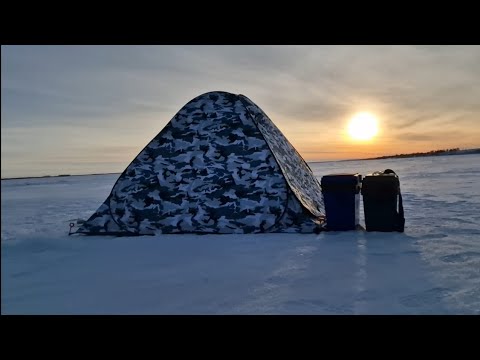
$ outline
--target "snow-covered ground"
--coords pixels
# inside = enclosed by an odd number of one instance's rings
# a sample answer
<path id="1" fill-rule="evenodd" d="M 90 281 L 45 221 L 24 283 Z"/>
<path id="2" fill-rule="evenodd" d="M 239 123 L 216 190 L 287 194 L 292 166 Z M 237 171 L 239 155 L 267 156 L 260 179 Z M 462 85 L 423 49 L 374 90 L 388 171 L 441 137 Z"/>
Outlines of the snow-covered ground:
<path id="1" fill-rule="evenodd" d="M 107 197 L 118 175 L 79 176 L 37 179 L 1 180 L 1 310 L 2 314 L 480 314 L 480 155 L 453 156 L 321 163 L 310 164 L 317 177 L 336 172 L 359 172 L 363 175 L 387 168 L 395 170 L 400 178 L 405 209 L 406 225 L 405 233 L 330 232 L 319 234 L 195 235 L 173 235 L 153 237 L 101 237 L 67 236 L 69 219 L 89 217 Z"/>

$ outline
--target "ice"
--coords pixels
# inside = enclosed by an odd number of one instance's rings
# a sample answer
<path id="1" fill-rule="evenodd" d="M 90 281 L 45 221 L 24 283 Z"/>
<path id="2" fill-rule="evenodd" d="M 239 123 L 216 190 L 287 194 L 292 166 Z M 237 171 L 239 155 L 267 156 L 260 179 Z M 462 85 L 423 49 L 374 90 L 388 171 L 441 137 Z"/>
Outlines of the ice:
<path id="1" fill-rule="evenodd" d="M 1 185 L 2 314 L 480 314 L 480 155 L 464 155 L 380 160 L 309 163 L 317 178 L 330 173 L 358 172 L 363 175 L 388 168 L 393 169 L 400 177 L 406 220 L 405 233 L 382 233 L 355 231 L 312 234 L 199 235 L 175 235 L 128 237 L 102 237 L 68 236 L 71 219 L 87 219 L 107 197 L 119 174 L 2 180 Z M 361 203 L 361 221 L 363 225 L 363 207 Z"/>

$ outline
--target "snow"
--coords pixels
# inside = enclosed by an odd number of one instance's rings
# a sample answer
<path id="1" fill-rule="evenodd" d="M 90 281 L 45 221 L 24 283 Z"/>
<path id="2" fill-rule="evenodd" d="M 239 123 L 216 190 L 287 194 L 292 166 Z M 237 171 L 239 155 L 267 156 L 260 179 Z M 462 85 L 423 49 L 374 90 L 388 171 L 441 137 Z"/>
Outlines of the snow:
<path id="1" fill-rule="evenodd" d="M 173 235 L 153 237 L 101 237 L 67 236 L 69 219 L 88 218 L 106 198 L 119 175 L 78 176 L 34 179 L 2 180 L 1 185 L 1 271 L 1 314 L 480 314 L 480 154 L 455 156 L 318 163 L 309 164 L 317 177 L 336 172 L 358 172 L 364 175 L 391 167 L 400 177 L 405 210 L 406 224 L 405 233 L 382 233 L 358 231 L 305 234 L 206 235 Z M 363 225 L 363 206 L 361 202 L 361 221 Z"/>

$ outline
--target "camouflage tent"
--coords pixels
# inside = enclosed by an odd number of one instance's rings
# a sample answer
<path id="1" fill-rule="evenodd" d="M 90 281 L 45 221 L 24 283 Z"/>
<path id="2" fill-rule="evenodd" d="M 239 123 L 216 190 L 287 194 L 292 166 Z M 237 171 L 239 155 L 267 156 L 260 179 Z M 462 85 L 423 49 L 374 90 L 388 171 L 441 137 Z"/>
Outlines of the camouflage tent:
<path id="1" fill-rule="evenodd" d="M 320 185 L 305 161 L 263 111 L 247 97 L 224 92 L 209 92 L 195 98 L 186 104 L 154 139 L 144 148 L 119 177 L 106 200 L 99 208 L 76 232 L 93 235 L 146 235 L 176 233 L 214 233 L 315 232 L 321 229 L 324 222 L 324 208 Z"/>

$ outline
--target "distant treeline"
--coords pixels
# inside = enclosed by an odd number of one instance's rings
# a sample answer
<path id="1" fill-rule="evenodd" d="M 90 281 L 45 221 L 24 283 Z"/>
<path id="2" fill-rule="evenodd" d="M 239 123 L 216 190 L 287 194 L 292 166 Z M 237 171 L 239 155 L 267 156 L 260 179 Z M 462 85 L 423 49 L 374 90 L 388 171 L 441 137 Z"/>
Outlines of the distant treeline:
<path id="1" fill-rule="evenodd" d="M 51 175 L 38 176 L 22 177 L 1 178 L 1 180 L 15 180 L 32 179 L 51 178 L 61 177 L 78 176 L 90 176 L 103 175 L 118 174 L 116 173 L 94 173 L 90 174 L 79 174 L 73 175 L 69 174 Z"/>
<path id="2" fill-rule="evenodd" d="M 57 177 L 61 177 L 72 176 L 68 174 L 63 174 L 61 175 L 49 175 L 39 176 L 23 177 L 19 177 L 3 178 L 0 180 L 14 180 L 29 179 L 36 178 L 34 179 Z"/>
<path id="3" fill-rule="evenodd" d="M 476 154 L 480 153 L 480 148 L 474 149 L 470 149 L 462 150 L 459 148 L 452 148 L 450 149 L 434 150 L 427 152 L 421 152 L 402 154 L 391 155 L 371 158 L 367 159 L 370 160 L 377 159 L 400 158 L 418 157 L 427 156 L 451 155 L 470 154 Z"/>

